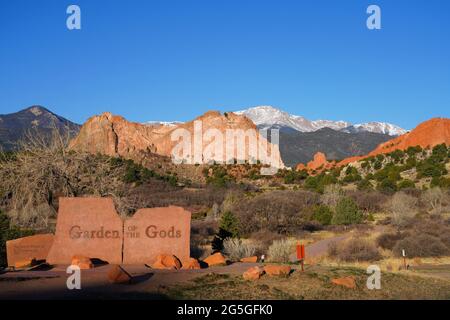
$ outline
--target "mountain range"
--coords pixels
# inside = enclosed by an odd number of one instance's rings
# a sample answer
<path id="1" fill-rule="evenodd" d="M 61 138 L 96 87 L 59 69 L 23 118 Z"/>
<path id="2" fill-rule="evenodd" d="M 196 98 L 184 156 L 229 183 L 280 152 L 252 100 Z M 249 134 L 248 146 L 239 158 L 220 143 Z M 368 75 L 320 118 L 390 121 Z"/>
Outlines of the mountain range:
<path id="1" fill-rule="evenodd" d="M 289 128 L 301 132 L 313 132 L 325 128 L 329 128 L 337 131 L 341 131 L 349 133 L 365 132 L 369 132 L 385 134 L 392 136 L 397 136 L 405 133 L 408 131 L 398 126 L 383 122 L 370 122 L 358 124 L 352 124 L 346 121 L 320 120 L 309 120 L 302 116 L 292 115 L 286 112 L 271 106 L 259 106 L 234 112 L 249 117 L 260 129 L 276 128 L 280 129 Z"/>
<path id="2" fill-rule="evenodd" d="M 285 165 L 294 167 L 297 163 L 305 163 L 313 159 L 317 152 L 323 152 L 328 159 L 338 160 L 367 154 L 381 144 L 407 131 L 397 126 L 381 122 L 375 122 L 360 124 L 351 124 L 345 121 L 318 120 L 312 121 L 300 116 L 292 115 L 270 106 L 261 106 L 235 112 L 223 113 L 212 111 L 208 112 L 198 118 L 204 121 L 204 128 L 218 126 L 221 130 L 229 127 L 245 129 L 253 127 L 262 128 L 280 128 L 280 156 Z M 117 155 L 124 155 L 139 150 L 146 150 L 163 155 L 169 155 L 173 144 L 169 142 L 167 137 L 175 128 L 182 127 L 192 130 L 192 122 L 161 122 L 131 123 L 120 117 L 106 113 L 100 116 L 94 116 L 83 125 L 84 130 L 80 132 L 81 126 L 55 114 L 42 106 L 32 106 L 19 112 L 6 115 L 0 115 L 0 146 L 7 150 L 14 149 L 17 143 L 30 129 L 49 134 L 54 126 L 61 132 L 70 132 L 74 138 L 72 145 L 74 149 L 89 150 L 93 148 L 97 151 Z"/>

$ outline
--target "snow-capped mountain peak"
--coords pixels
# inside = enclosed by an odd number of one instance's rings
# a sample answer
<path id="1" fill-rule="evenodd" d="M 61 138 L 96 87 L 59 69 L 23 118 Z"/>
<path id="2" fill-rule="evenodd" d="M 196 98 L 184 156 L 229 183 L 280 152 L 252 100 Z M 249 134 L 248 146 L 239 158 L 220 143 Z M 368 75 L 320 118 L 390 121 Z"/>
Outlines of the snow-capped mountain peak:
<path id="1" fill-rule="evenodd" d="M 271 127 L 287 127 L 303 132 L 312 132 L 320 129 L 326 127 L 338 130 L 345 128 L 351 125 L 350 123 L 343 121 L 319 120 L 311 121 L 302 116 L 292 115 L 286 112 L 271 106 L 259 106 L 235 112 L 235 113 L 247 116 L 249 118 L 259 127 L 264 129 Z"/>
<path id="2" fill-rule="evenodd" d="M 180 124 L 184 122 L 176 121 L 148 121 L 143 124 L 148 125 L 154 125 L 171 126 L 175 126 Z"/>
<path id="3" fill-rule="evenodd" d="M 350 122 L 343 121 L 323 120 L 309 120 L 302 116 L 292 115 L 286 112 L 272 106 L 257 106 L 251 108 L 235 112 L 235 113 L 247 116 L 249 118 L 260 128 L 264 129 L 272 127 L 279 127 L 277 128 L 287 127 L 302 132 L 312 132 L 324 128 L 330 128 L 336 130 L 340 130 L 344 132 L 361 132 L 365 131 L 370 132 L 387 134 L 393 136 L 404 134 L 408 131 L 392 124 L 381 122 L 370 122 L 352 125 Z"/>
<path id="4" fill-rule="evenodd" d="M 393 136 L 401 135 L 407 133 L 407 130 L 404 129 L 396 125 L 388 123 L 382 122 L 369 122 L 365 123 L 357 124 L 350 126 L 350 127 L 343 130 L 343 131 L 354 132 L 366 131 L 370 132 L 386 134 Z"/>

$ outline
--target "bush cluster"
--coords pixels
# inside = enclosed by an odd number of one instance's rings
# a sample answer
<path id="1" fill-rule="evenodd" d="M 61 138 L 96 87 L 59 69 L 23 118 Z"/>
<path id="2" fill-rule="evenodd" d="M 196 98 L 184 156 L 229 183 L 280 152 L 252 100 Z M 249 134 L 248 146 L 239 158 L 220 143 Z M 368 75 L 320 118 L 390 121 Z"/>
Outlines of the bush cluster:
<path id="1" fill-rule="evenodd" d="M 328 255 L 331 257 L 336 258 L 342 261 L 348 262 L 363 261 L 376 261 L 382 258 L 376 246 L 371 242 L 365 239 L 352 238 L 339 244 L 335 242 L 331 243 L 328 249 Z"/>

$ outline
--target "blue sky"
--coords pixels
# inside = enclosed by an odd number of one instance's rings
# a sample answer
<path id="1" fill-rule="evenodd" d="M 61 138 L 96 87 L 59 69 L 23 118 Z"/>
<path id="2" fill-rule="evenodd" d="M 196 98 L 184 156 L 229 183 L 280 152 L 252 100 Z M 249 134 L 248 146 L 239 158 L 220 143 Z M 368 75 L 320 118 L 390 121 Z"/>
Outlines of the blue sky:
<path id="1" fill-rule="evenodd" d="M 10 113 L 34 104 L 44 105 L 53 111 L 80 124 L 91 116 L 108 110 L 134 121 L 161 120 L 189 120 L 211 109 L 230 111 L 257 105 L 273 105 L 311 119 L 347 120 L 353 122 L 386 121 L 410 128 L 433 116 L 450 116 L 450 0 L 387 1 L 337 0 L 296 1 L 208 0 L 132 0 L 12 1 L 0 0 L 0 113 Z M 371 4 L 380 5 L 382 12 L 382 30 L 371 31 L 366 28 L 366 8 Z M 81 7 L 82 30 L 70 31 L 66 28 L 66 7 L 74 3 Z"/>

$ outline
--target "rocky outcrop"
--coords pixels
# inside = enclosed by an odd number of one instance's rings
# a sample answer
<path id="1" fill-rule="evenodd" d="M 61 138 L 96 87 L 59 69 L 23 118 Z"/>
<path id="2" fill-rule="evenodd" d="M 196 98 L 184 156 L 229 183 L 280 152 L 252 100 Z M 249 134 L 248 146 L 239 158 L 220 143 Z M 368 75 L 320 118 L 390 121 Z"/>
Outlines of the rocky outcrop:
<path id="1" fill-rule="evenodd" d="M 77 137 L 70 142 L 69 148 L 72 150 L 118 156 L 133 159 L 139 158 L 142 152 L 149 152 L 172 158 L 174 149 L 188 136 L 190 140 L 189 149 L 180 155 L 184 163 L 206 162 L 211 161 L 222 162 L 234 159 L 243 160 L 260 159 L 263 163 L 265 159 L 258 157 L 260 149 L 267 146 L 268 156 L 273 159 L 272 163 L 279 163 L 278 168 L 283 166 L 278 148 L 269 143 L 259 132 L 251 120 L 246 117 L 232 113 L 221 114 L 217 111 L 210 111 L 192 121 L 169 126 L 154 124 L 144 124 L 129 122 L 122 117 L 106 113 L 92 117 L 83 125 Z M 236 140 L 244 137 L 245 149 L 236 147 Z M 256 137 L 252 145 L 257 147 L 250 149 L 250 139 L 244 135 L 248 133 Z M 241 130 L 234 136 L 228 136 L 230 129 Z M 215 138 L 217 133 L 221 134 L 223 138 L 222 142 Z M 215 144 L 220 144 L 222 148 L 214 148 Z M 195 149 L 201 147 L 200 153 Z M 221 150 L 216 154 L 215 150 Z M 253 149 L 257 151 L 252 153 Z"/>
<path id="2" fill-rule="evenodd" d="M 319 152 L 314 155 L 314 159 L 306 164 L 306 165 L 302 164 L 298 164 L 296 168 L 296 170 L 300 171 L 303 170 L 311 171 L 316 170 L 320 170 L 332 168 L 335 164 L 335 162 L 334 161 L 330 162 L 327 160 L 325 154 L 321 152 Z"/>
<path id="3" fill-rule="evenodd" d="M 348 158 L 343 160 L 336 165 L 341 166 L 372 156 L 389 153 L 395 150 L 405 150 L 410 147 L 421 146 L 422 148 L 431 147 L 444 143 L 450 146 L 450 119 L 446 118 L 433 118 L 418 125 L 415 129 L 410 132 L 393 139 L 381 144 L 374 150 L 365 156 Z"/>

